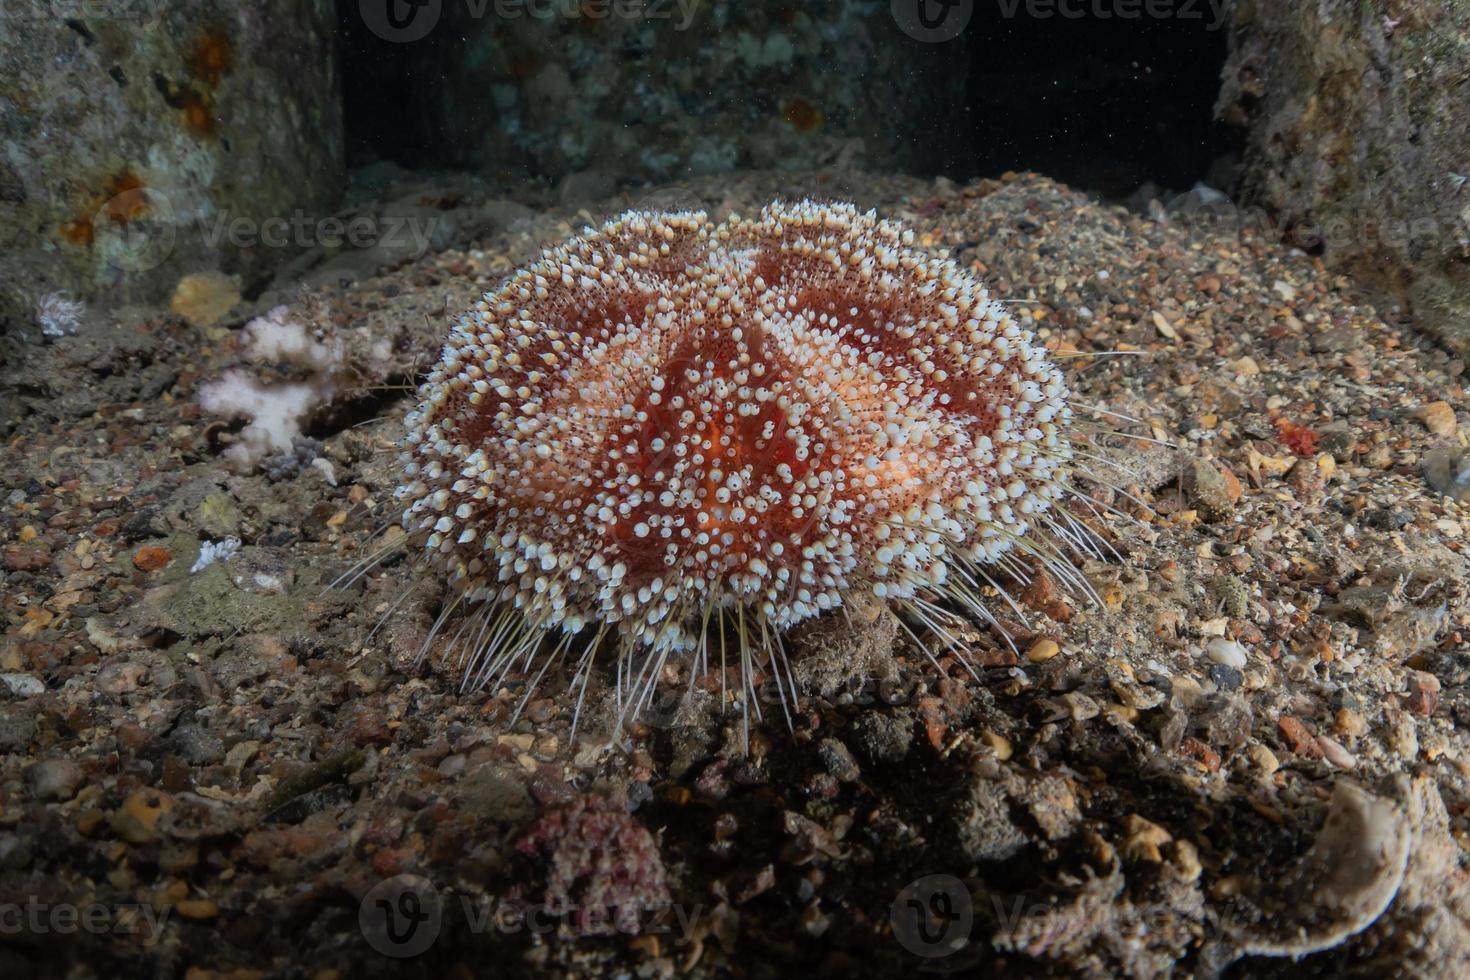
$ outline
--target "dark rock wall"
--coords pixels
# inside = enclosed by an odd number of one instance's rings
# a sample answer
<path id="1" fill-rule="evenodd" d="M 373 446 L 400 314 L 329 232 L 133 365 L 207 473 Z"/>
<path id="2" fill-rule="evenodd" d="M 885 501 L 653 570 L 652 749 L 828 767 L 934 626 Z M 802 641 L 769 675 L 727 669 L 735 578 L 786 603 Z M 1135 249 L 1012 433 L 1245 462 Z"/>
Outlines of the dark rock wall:
<path id="1" fill-rule="evenodd" d="M 1236 0 L 1230 54 L 1218 111 L 1248 128 L 1243 196 L 1264 206 L 1305 248 L 1320 249 L 1327 262 L 1408 305 L 1419 327 L 1461 353 L 1470 352 L 1470 74 L 1470 3 L 1460 0 L 1316 0 L 1288 3 L 1265 0 Z"/>
<path id="2" fill-rule="evenodd" d="M 515 179 L 574 180 L 601 192 L 621 180 L 655 181 L 747 168 L 808 169 L 841 161 L 860 161 L 867 169 L 938 173 L 958 164 L 970 137 L 964 90 L 968 59 L 964 39 L 930 44 L 903 33 L 887 5 L 844 0 L 805 5 L 781 0 L 591 0 L 579 3 L 545 0 L 524 4 L 503 1 L 484 4 L 449 3 L 422 8 L 421 19 L 397 32 L 372 23 L 353 6 L 343 8 L 347 72 L 359 65 L 377 77 L 372 87 L 347 91 L 349 130 L 364 137 L 364 150 L 399 162 L 449 164 Z"/>
<path id="3" fill-rule="evenodd" d="M 20 0 L 0 20 L 0 313 L 25 315 L 38 295 L 61 289 L 104 304 L 166 297 L 182 274 L 202 268 L 241 274 L 246 280 L 283 258 L 283 248 L 260 244 L 255 234 L 222 235 L 223 222 L 243 221 L 246 233 L 266 218 L 304 211 L 315 216 L 334 205 L 342 183 L 342 132 L 333 4 L 328 0 L 206 0 L 184 4 L 128 2 L 54 5 Z"/>

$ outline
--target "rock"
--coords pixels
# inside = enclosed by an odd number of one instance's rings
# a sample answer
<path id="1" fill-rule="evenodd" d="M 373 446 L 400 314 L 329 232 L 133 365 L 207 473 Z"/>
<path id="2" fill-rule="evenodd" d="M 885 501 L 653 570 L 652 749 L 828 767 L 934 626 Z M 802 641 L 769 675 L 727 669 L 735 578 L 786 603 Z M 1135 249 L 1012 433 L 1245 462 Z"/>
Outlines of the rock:
<path id="1" fill-rule="evenodd" d="M 665 908 L 670 901 L 665 870 L 657 840 L 638 819 L 604 797 L 588 794 L 565 806 L 548 810 L 521 834 L 516 847 L 545 871 L 545 885 L 541 896 L 545 908 L 575 910 L 575 924 L 580 936 L 636 930 L 641 911 Z"/>
<path id="2" fill-rule="evenodd" d="M 957 818 L 958 841 L 965 858 L 972 861 L 1001 861 L 1014 857 L 1027 847 L 1031 841 L 1024 829 L 1018 825 L 1012 811 L 1012 801 L 999 779 L 987 777 L 983 772 L 977 772 L 971 782 L 970 790 L 960 802 Z"/>
<path id="3" fill-rule="evenodd" d="M 65 801 L 72 798 L 83 778 L 83 772 L 76 762 L 69 758 L 44 759 L 26 771 L 26 778 L 32 793 L 39 800 Z"/>
<path id="4" fill-rule="evenodd" d="M 1470 264 L 1464 263 L 1465 179 L 1470 153 L 1470 102 L 1463 97 L 1463 80 L 1470 67 L 1470 6 L 1413 0 L 1403 3 L 1372 0 L 1363 3 L 1283 4 L 1234 4 L 1228 37 L 1230 50 L 1216 112 L 1246 129 L 1241 196 L 1262 206 L 1264 213 L 1308 216 L 1286 231 L 1287 245 L 1320 249 L 1327 266 L 1355 275 L 1409 306 L 1416 324 L 1462 354 L 1470 350 Z"/>
<path id="5" fill-rule="evenodd" d="M 99 671 L 95 681 L 96 687 L 104 693 L 116 696 L 136 691 L 148 670 L 142 663 L 124 661 L 115 661 L 106 665 Z"/>
<path id="6" fill-rule="evenodd" d="M 195 921 L 205 921 L 215 918 L 219 911 L 217 903 L 210 899 L 187 899 L 173 903 L 172 907 L 181 917 Z"/>
<path id="7" fill-rule="evenodd" d="M 43 693 L 46 689 L 44 681 L 40 678 L 30 674 L 16 673 L 0 674 L 0 681 L 15 697 L 28 697 Z"/>
<path id="8" fill-rule="evenodd" d="M 1280 769 L 1280 762 L 1276 755 L 1265 745 L 1257 742 L 1250 745 L 1247 750 L 1247 757 L 1263 776 L 1271 776 Z"/>
<path id="9" fill-rule="evenodd" d="M 172 561 L 173 555 L 169 548 L 158 546 L 145 546 L 138 549 L 133 555 L 132 560 L 133 565 L 141 571 L 150 572 L 164 568 Z"/>
<path id="10" fill-rule="evenodd" d="M 22 753 L 27 751 L 36 733 L 36 721 L 31 707 L 24 704 L 0 705 L 0 751 L 16 753 Z"/>
<path id="11" fill-rule="evenodd" d="M 825 738 L 818 744 L 818 757 L 829 773 L 841 782 L 852 782 L 858 779 L 861 770 L 846 745 L 834 738 Z"/>
<path id="12" fill-rule="evenodd" d="M 1121 849 L 1124 855 L 1133 860 L 1159 863 L 1163 860 L 1160 848 L 1173 841 L 1172 835 L 1162 827 L 1136 814 L 1131 814 L 1124 820 L 1124 832 L 1125 836 Z"/>
<path id="13" fill-rule="evenodd" d="M 1470 454 L 1464 450 L 1442 447 L 1429 450 L 1424 454 L 1421 465 L 1426 482 L 1434 490 L 1462 503 L 1470 500 Z"/>
<path id="14" fill-rule="evenodd" d="M 51 557 L 49 550 L 41 544 L 27 546 L 19 545 L 7 545 L 0 553 L 0 557 L 6 569 L 12 571 L 38 571 L 46 568 L 50 565 Z"/>
<path id="15" fill-rule="evenodd" d="M 87 301 L 130 302 L 167 299 L 182 275 L 199 269 L 228 268 L 249 280 L 300 247 L 290 230 L 268 237 L 265 221 L 304 213 L 311 222 L 330 214 L 342 187 L 344 150 L 332 5 L 324 0 L 266 0 L 251 7 L 158 5 L 116 16 L 80 16 L 67 22 L 62 10 L 8 18 L 0 39 L 0 62 L 7 66 L 6 96 L 0 109 L 0 191 L 0 317 L 28 311 L 36 294 L 64 290 Z M 250 178 L 241 180 L 241 160 L 250 160 Z"/>
<path id="16" fill-rule="evenodd" d="M 783 10 L 769 3 L 684 3 L 629 5 L 598 3 L 557 7 L 555 17 L 533 12 L 533 5 L 507 4 L 504 18 L 482 17 L 471 4 L 434 3 L 394 24 L 382 10 L 354 20 L 345 49 L 347 75 L 383 80 L 382 62 L 399 66 L 392 76 L 407 104 L 419 107 L 425 154 L 477 171 L 491 166 L 509 175 L 560 184 L 569 173 L 590 172 L 591 189 L 574 180 L 566 201 L 619 184 L 727 171 L 737 166 L 799 170 L 850 162 L 860 149 L 865 170 L 913 171 L 958 149 L 969 118 L 964 85 L 967 49 L 960 40 L 944 46 L 944 61 L 934 60 L 927 27 L 914 20 L 908 33 L 898 28 L 887 4 L 830 3 L 819 16 Z M 764 109 L 740 105 L 731 95 L 759 90 Z M 859 77 L 886 78 L 884 86 L 852 84 Z M 454 57 L 446 55 L 445 38 L 454 38 Z M 640 204 L 637 190 L 629 190 L 628 206 Z M 692 66 L 699 66 L 699 83 L 690 85 Z M 473 132 L 473 141 L 449 135 Z"/>
<path id="17" fill-rule="evenodd" d="M 470 767 L 454 790 L 466 810 L 505 826 L 515 826 L 523 823 L 534 814 L 534 805 L 523 774 L 497 763 L 486 763 Z"/>
<path id="18" fill-rule="evenodd" d="M 201 726 L 192 724 L 178 726 L 166 739 L 166 746 L 191 765 L 199 766 L 215 764 L 225 757 L 225 747 L 223 741 L 218 736 Z"/>
<path id="19" fill-rule="evenodd" d="M 913 721 L 906 716 L 875 712 L 869 712 L 862 715 L 854 725 L 855 741 L 860 753 L 871 762 L 897 762 L 906 757 L 911 749 L 913 741 Z"/>
<path id="20" fill-rule="evenodd" d="M 1415 415 L 1430 433 L 1437 436 L 1446 437 L 1453 436 L 1458 430 L 1457 418 L 1453 409 L 1446 401 L 1435 401 L 1422 406 Z"/>
<path id="21" fill-rule="evenodd" d="M 1206 744 L 1228 748 L 1238 747 L 1249 738 L 1254 720 L 1254 713 L 1248 700 L 1240 695 L 1224 691 L 1209 698 L 1199 709 L 1191 720 L 1193 728 L 1201 733 Z M 1231 670 L 1222 666 L 1217 665 L 1219 670 Z"/>
<path id="22" fill-rule="evenodd" d="M 1219 690 L 1226 692 L 1238 690 L 1242 684 L 1243 676 L 1240 670 L 1226 665 L 1217 663 L 1209 668 L 1208 675 L 1212 682 L 1214 682 Z"/>
<path id="23" fill-rule="evenodd" d="M 1438 705 L 1441 687 L 1439 678 L 1432 674 L 1413 669 L 1409 672 L 1408 693 L 1403 706 L 1411 713 L 1426 717 L 1433 714 Z"/>
<path id="24" fill-rule="evenodd" d="M 1325 760 L 1337 769 L 1349 770 L 1355 768 L 1357 764 L 1356 758 L 1342 745 L 1334 739 L 1325 735 L 1319 735 L 1317 740 Z"/>

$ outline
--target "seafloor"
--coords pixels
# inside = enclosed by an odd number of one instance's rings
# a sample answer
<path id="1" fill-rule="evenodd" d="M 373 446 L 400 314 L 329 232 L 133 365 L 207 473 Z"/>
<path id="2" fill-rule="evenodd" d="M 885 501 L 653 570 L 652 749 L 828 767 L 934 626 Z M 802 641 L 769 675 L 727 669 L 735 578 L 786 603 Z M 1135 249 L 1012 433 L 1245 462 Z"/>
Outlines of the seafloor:
<path id="1" fill-rule="evenodd" d="M 277 290 L 203 328 L 164 308 L 95 317 L 78 336 L 42 342 L 38 330 L 0 337 L 3 644 L 0 663 L 0 975 L 100 977 L 576 976 L 881 975 L 964 972 L 998 976 L 1465 976 L 1470 970 L 1470 895 L 1464 869 L 1470 712 L 1466 543 L 1470 519 L 1459 503 L 1464 367 L 1344 280 L 1237 214 L 1160 207 L 1138 216 L 1030 175 L 966 185 L 832 173 L 746 176 L 670 189 L 652 202 L 750 212 L 775 194 L 846 198 L 911 223 L 924 246 L 946 247 L 1014 303 L 1058 353 L 1125 352 L 1068 359 L 1079 402 L 1141 420 L 1100 441 L 1088 491 L 1117 513 L 1092 523 L 1118 555 L 1083 565 L 1099 601 L 1067 595 L 1050 579 L 1011 584 L 1023 608 L 996 607 L 1019 653 L 992 629 L 965 636 L 977 678 L 946 657 L 947 677 L 887 617 L 857 628 L 837 617 L 791 639 L 805 693 L 789 728 L 773 700 L 744 752 L 739 710 L 720 712 L 718 683 L 671 672 L 668 702 L 613 739 L 610 670 L 596 672 L 575 743 L 565 677 L 550 674 L 513 724 L 526 684 L 461 696 L 450 673 L 413 660 L 444 599 L 440 585 L 397 558 L 345 587 L 326 587 L 370 550 L 369 535 L 393 520 L 394 448 L 409 382 L 433 357 L 449 316 L 547 243 L 630 202 L 526 212 L 470 248 L 432 254 L 377 276 L 340 261 L 301 289 Z M 314 419 L 324 462 L 239 476 L 221 458 L 240 426 L 200 412 L 198 387 L 239 361 L 238 327 L 279 302 L 354 353 L 354 376 Z M 384 957 L 363 930 L 382 880 L 420 875 L 438 911 L 432 943 L 416 958 Z M 241 538 L 239 554 L 192 572 L 203 542 Z M 595 913 L 642 907 L 638 936 Z M 94 911 L 93 928 L 58 911 Z"/>

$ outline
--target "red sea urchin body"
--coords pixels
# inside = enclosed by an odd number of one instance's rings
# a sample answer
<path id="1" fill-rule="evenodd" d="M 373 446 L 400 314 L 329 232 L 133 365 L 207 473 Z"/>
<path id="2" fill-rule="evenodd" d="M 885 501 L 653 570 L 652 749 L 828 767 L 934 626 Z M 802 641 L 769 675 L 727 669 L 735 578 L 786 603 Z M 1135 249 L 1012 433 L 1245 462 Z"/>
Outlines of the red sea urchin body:
<path id="1" fill-rule="evenodd" d="M 1063 376 L 984 287 L 953 263 L 912 248 L 911 233 L 847 205 L 771 204 L 756 218 L 713 222 L 701 213 L 630 213 L 553 249 L 460 317 L 407 422 L 403 524 L 469 602 L 515 606 L 533 634 L 615 625 L 630 644 L 668 650 L 692 647 L 711 610 L 735 608 L 779 631 L 864 594 L 900 601 L 944 585 L 947 576 L 999 559 L 1061 494 L 1070 416 Z"/>

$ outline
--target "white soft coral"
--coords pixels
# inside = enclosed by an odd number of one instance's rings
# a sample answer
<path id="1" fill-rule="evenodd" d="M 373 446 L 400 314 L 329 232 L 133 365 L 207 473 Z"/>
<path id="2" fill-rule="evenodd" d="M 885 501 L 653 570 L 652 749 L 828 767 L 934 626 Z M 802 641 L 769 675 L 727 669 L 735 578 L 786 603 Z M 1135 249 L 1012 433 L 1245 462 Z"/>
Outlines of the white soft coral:
<path id="1" fill-rule="evenodd" d="M 283 363 L 311 371 L 311 378 L 298 382 L 267 384 L 247 370 L 235 369 L 224 372 L 218 380 L 200 386 L 199 403 L 207 412 L 231 418 L 248 418 L 250 422 L 239 434 L 237 442 L 224 453 L 237 468 L 248 472 L 269 455 L 292 451 L 295 441 L 302 436 L 302 423 L 313 410 L 332 396 L 335 389 L 333 376 L 343 363 L 341 344 L 321 342 L 313 338 L 302 323 L 287 318 L 287 310 L 283 305 L 252 321 L 244 328 L 245 358 L 253 363 Z"/>
<path id="2" fill-rule="evenodd" d="M 51 338 L 71 336 L 76 334 L 86 313 L 86 304 L 63 292 L 52 292 L 38 297 L 35 303 L 34 312 L 35 320 L 42 330 L 44 336 Z"/>
<path id="3" fill-rule="evenodd" d="M 287 318 L 287 307 L 279 306 L 249 322 L 243 330 L 247 358 L 254 363 L 284 362 L 322 372 L 334 370 L 342 361 L 341 343 L 329 344 L 314 340 L 302 323 Z"/>

